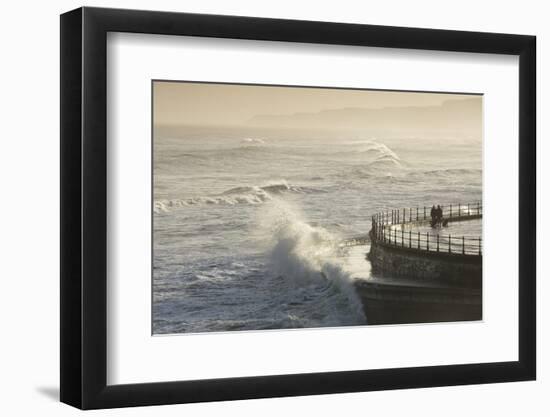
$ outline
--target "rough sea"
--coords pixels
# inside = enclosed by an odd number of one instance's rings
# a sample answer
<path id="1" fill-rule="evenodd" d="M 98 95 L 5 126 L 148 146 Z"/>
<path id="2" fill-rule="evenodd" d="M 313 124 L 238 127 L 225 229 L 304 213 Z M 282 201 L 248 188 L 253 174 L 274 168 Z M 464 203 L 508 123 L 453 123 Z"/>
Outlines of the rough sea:
<path id="1" fill-rule="evenodd" d="M 344 250 L 339 245 L 340 239 L 369 233 L 371 215 L 378 211 L 396 208 L 479 201 L 482 197 L 482 139 L 464 134 L 404 132 L 342 132 L 232 128 L 181 128 L 155 128 L 154 138 L 153 277 L 153 334 L 192 332 L 347 326 L 369 323 L 353 285 L 354 280 L 371 278 L 366 254 L 368 245 Z"/>

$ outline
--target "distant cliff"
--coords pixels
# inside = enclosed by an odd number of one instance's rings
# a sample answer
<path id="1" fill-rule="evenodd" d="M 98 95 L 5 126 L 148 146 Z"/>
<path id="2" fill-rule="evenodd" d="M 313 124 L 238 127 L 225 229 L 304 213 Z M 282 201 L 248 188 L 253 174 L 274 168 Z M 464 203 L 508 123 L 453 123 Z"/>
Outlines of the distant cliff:
<path id="1" fill-rule="evenodd" d="M 257 115 L 248 120 L 247 125 L 261 127 L 312 128 L 359 128 L 382 129 L 435 129 L 481 131 L 482 123 L 482 100 L 479 95 L 471 98 L 460 100 L 448 100 L 438 106 L 408 107 L 389 107 L 376 109 L 368 108 L 352 108 L 330 109 L 317 112 L 309 112 L 276 115 L 272 114 Z"/>

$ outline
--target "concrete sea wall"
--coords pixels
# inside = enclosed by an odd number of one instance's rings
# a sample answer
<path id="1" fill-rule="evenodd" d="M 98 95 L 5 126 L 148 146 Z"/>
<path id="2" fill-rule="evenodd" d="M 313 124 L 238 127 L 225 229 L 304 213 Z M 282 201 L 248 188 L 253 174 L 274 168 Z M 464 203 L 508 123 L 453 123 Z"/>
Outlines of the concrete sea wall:
<path id="1" fill-rule="evenodd" d="M 356 281 L 356 289 L 362 300 L 368 324 L 428 323 L 433 322 L 482 320 L 482 236 L 440 234 L 435 231 L 430 232 L 425 229 L 430 217 L 430 207 L 423 207 L 388 211 L 375 214 L 372 218 L 372 228 L 369 234 L 370 240 L 370 250 L 367 256 L 370 261 L 373 274 L 370 279 Z M 482 218 L 482 204 L 472 203 L 445 206 L 442 212 L 446 223 L 450 222 L 474 220 Z"/>
<path id="2" fill-rule="evenodd" d="M 410 285 L 403 283 L 393 284 L 386 282 L 357 281 L 356 289 L 362 301 L 368 325 L 391 324 L 422 323 L 465 321 L 482 320 L 482 289 L 475 289 Z"/>
<path id="3" fill-rule="evenodd" d="M 415 281 L 437 282 L 441 285 L 469 288 L 481 288 L 482 276 L 482 256 L 463 255 L 454 253 L 436 252 L 385 244 L 376 240 L 372 240 L 371 247 L 368 257 L 371 263 L 373 272 L 379 275 L 388 275 L 394 277 L 401 277 Z"/>

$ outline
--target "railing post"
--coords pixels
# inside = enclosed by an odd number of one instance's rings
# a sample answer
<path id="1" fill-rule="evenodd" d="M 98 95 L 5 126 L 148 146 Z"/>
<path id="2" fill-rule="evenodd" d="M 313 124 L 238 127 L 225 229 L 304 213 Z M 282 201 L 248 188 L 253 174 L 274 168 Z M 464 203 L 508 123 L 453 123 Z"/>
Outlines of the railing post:
<path id="1" fill-rule="evenodd" d="M 429 251 L 429 232 L 427 232 L 426 235 L 426 250 Z"/>
<path id="2" fill-rule="evenodd" d="M 405 223 L 406 220 L 404 219 L 406 219 L 405 208 L 403 208 L 403 210 L 402 223 Z"/>
<path id="3" fill-rule="evenodd" d="M 409 222 L 412 222 L 412 208 L 409 208 Z"/>
<path id="4" fill-rule="evenodd" d="M 394 245 L 397 246 L 397 229 L 394 229 Z"/>
<path id="5" fill-rule="evenodd" d="M 418 207 L 416 207 L 416 221 L 418 221 L 418 217 L 419 211 Z"/>
<path id="6" fill-rule="evenodd" d="M 470 215 L 470 203 L 467 203 L 467 214 Z"/>
<path id="7" fill-rule="evenodd" d="M 424 205 L 424 221 L 426 218 L 426 208 Z"/>
<path id="8" fill-rule="evenodd" d="M 448 252 L 451 253 L 451 235 L 449 235 L 448 238 Z"/>
<path id="9" fill-rule="evenodd" d="M 481 239 L 481 238 L 482 237 L 478 238 L 478 252 L 481 257 L 482 252 Z"/>
<path id="10" fill-rule="evenodd" d="M 417 241 L 418 245 L 418 249 L 420 249 L 420 232 L 418 232 L 418 236 Z"/>
<path id="11" fill-rule="evenodd" d="M 465 239 L 463 235 L 462 238 L 462 254 L 465 254 Z"/>
<path id="12" fill-rule="evenodd" d="M 439 252 L 439 234 L 437 234 L 437 252 Z"/>
<path id="13" fill-rule="evenodd" d="M 401 241 L 402 245 L 400 246 L 404 247 L 404 230 L 402 227 L 402 231 L 401 235 L 402 243 Z"/>
<path id="14" fill-rule="evenodd" d="M 480 213 L 480 204 L 478 200 L 477 205 L 477 215 L 481 214 Z"/>
<path id="15" fill-rule="evenodd" d="M 452 218 L 452 204 L 450 204 L 450 212 L 449 217 Z"/>
<path id="16" fill-rule="evenodd" d="M 412 246 L 412 242 L 411 239 L 412 233 L 411 229 L 409 229 L 409 248 L 413 247 Z"/>

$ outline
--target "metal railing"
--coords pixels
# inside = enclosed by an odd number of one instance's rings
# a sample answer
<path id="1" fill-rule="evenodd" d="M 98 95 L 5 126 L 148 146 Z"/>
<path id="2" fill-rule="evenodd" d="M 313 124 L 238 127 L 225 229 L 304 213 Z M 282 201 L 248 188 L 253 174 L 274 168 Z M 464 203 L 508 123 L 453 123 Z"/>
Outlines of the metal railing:
<path id="1" fill-rule="evenodd" d="M 414 231 L 411 229 L 407 230 L 402 226 L 427 223 L 431 220 L 431 207 L 415 207 L 381 212 L 372 216 L 371 239 L 390 246 L 407 248 L 412 250 L 482 256 L 482 237 L 454 236 L 450 234 Z M 480 202 L 442 206 L 443 220 L 452 221 L 468 220 L 482 217 L 482 206 Z"/>

